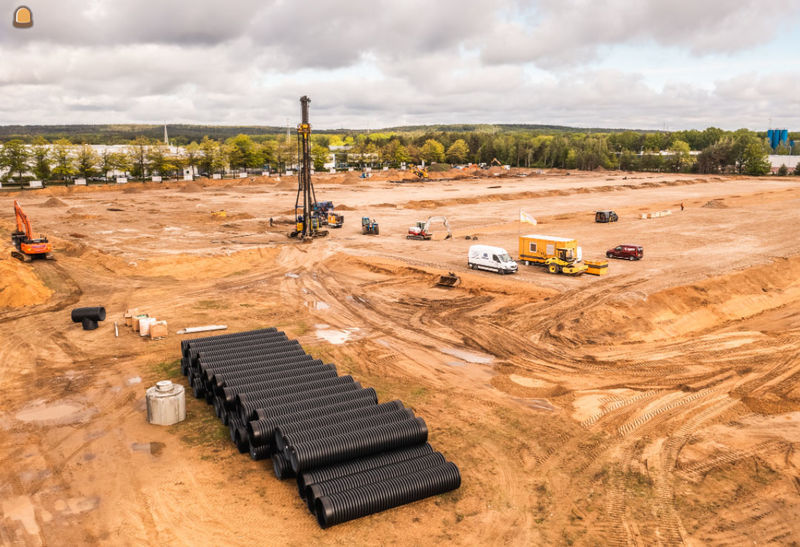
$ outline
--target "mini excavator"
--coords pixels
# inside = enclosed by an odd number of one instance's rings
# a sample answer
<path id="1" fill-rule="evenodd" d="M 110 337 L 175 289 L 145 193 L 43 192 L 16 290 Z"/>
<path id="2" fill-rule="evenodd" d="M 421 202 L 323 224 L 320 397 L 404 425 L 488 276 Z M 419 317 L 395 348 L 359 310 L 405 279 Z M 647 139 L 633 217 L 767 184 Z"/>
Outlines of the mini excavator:
<path id="1" fill-rule="evenodd" d="M 14 206 L 16 221 L 16 229 L 11 235 L 11 239 L 15 249 L 10 253 L 13 257 L 24 262 L 30 262 L 36 258 L 54 259 L 52 255 L 52 246 L 46 237 L 33 238 L 33 234 L 30 222 L 28 218 L 17 201 L 15 199 Z"/>
<path id="2" fill-rule="evenodd" d="M 302 119 L 297 129 L 298 135 L 298 154 L 301 159 L 301 167 L 298 174 L 298 188 L 295 206 L 295 217 L 296 223 L 295 230 L 290 233 L 289 237 L 296 238 L 304 241 L 308 241 L 318 237 L 328 236 L 328 231 L 320 229 L 321 225 L 320 218 L 314 212 L 319 209 L 311 179 L 311 170 L 310 139 L 311 127 L 309 121 L 309 108 L 310 98 L 304 95 L 300 98 Z"/>
<path id="3" fill-rule="evenodd" d="M 433 235 L 430 229 L 431 224 L 437 221 L 441 221 L 447 231 L 447 235 L 445 239 L 452 239 L 452 233 L 447 218 L 443 216 L 433 216 L 424 221 L 419 221 L 413 226 L 409 227 L 406 237 L 408 239 L 421 240 L 431 240 Z"/>

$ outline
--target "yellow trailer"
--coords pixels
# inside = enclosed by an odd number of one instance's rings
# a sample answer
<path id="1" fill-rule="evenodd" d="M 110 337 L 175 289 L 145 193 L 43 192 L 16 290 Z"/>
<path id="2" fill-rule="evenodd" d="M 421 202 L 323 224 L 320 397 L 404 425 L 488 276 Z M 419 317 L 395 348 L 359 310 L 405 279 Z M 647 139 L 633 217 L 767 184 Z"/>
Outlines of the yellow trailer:
<path id="1" fill-rule="evenodd" d="M 568 261 L 574 260 L 579 261 L 582 259 L 581 250 L 575 239 L 542 235 L 523 235 L 519 237 L 519 258 L 522 263 L 527 265 L 534 264 L 544 265 L 548 258 L 561 258 Z"/>
<path id="2" fill-rule="evenodd" d="M 519 261 L 527 265 L 532 264 L 546 266 L 550 273 L 562 273 L 568 275 L 580 275 L 586 272 L 587 266 L 581 262 L 582 258 L 582 251 L 575 239 L 540 235 L 525 235 L 519 237 Z"/>

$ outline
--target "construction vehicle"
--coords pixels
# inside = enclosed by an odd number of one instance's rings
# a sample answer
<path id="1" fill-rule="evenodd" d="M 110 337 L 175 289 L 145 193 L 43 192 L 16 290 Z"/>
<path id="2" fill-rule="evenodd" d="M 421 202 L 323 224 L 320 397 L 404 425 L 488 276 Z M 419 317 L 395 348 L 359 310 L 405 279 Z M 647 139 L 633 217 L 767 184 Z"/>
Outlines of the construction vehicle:
<path id="1" fill-rule="evenodd" d="M 15 249 L 10 253 L 13 257 L 24 262 L 30 262 L 34 259 L 41 258 L 52 260 L 52 245 L 44 235 L 34 239 L 30 222 L 19 203 L 15 199 L 14 206 L 16 221 L 16 230 L 12 232 L 11 237 L 12 243 Z"/>
<path id="2" fill-rule="evenodd" d="M 595 223 L 603 223 L 618 222 L 618 215 L 614 211 L 608 210 L 601 211 L 596 211 L 595 216 Z"/>
<path id="3" fill-rule="evenodd" d="M 453 287 L 457 285 L 461 282 L 461 278 L 453 272 L 450 272 L 446 275 L 441 275 L 439 279 L 436 284 L 437 286 L 448 287 Z"/>
<path id="4" fill-rule="evenodd" d="M 311 169 L 310 140 L 311 127 L 309 120 L 309 108 L 310 98 L 304 96 L 300 98 L 301 108 L 301 122 L 297 127 L 298 139 L 298 149 L 301 160 L 301 165 L 298 175 L 298 189 L 296 197 L 295 209 L 296 227 L 288 236 L 306 241 L 318 237 L 328 236 L 328 231 L 319 229 L 322 225 L 314 210 L 318 209 L 317 202 L 311 178 Z"/>
<path id="5" fill-rule="evenodd" d="M 411 169 L 412 174 L 419 178 L 420 179 L 424 180 L 429 178 L 429 174 L 427 168 L 421 168 L 416 166 L 412 166 Z"/>
<path id="6" fill-rule="evenodd" d="M 322 202 L 317 202 L 313 208 L 313 214 L 318 220 L 320 225 L 326 225 L 332 228 L 341 228 L 344 220 L 344 216 L 340 214 L 335 213 L 333 203 L 330 201 L 324 201 Z"/>
<path id="7" fill-rule="evenodd" d="M 562 273 L 568 275 L 580 275 L 586 272 L 587 267 L 582 261 L 582 250 L 574 239 L 533 234 L 519 237 L 519 260 L 526 265 L 544 265 L 550 273 Z"/>
<path id="8" fill-rule="evenodd" d="M 362 217 L 362 234 L 367 235 L 379 235 L 379 225 L 377 221 L 368 217 Z"/>
<path id="9" fill-rule="evenodd" d="M 442 216 L 434 216 L 428 218 L 426 222 L 419 221 L 413 226 L 409 227 L 407 236 L 407 239 L 424 240 L 430 240 L 433 234 L 430 230 L 431 223 L 437 221 L 441 221 L 447 231 L 447 235 L 445 239 L 452 239 L 452 233 L 446 217 Z"/>

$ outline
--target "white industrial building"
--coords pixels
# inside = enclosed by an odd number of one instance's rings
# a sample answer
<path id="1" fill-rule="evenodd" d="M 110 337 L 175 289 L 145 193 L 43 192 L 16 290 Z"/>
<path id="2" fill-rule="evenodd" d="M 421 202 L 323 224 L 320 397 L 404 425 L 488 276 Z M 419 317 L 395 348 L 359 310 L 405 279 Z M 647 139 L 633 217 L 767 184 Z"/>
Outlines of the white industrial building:
<path id="1" fill-rule="evenodd" d="M 798 163 L 800 163 L 800 155 L 769 155 L 768 158 L 773 173 L 777 173 L 777 172 L 783 164 L 788 168 L 790 173 L 795 169 Z"/>

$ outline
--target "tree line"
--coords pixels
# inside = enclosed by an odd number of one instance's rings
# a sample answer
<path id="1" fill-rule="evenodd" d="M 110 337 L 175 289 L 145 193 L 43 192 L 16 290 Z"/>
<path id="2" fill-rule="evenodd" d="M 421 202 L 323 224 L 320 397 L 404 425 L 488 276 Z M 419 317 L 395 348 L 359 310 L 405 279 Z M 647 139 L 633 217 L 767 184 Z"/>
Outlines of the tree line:
<path id="1" fill-rule="evenodd" d="M 800 149 L 783 145 L 773 151 L 762 134 L 745 129 L 726 131 L 712 127 L 701 131 L 645 132 L 639 131 L 587 132 L 489 126 L 477 126 L 458 130 L 422 128 L 400 131 L 313 133 L 311 152 L 316 169 L 321 169 L 333 157 L 337 167 L 398 167 L 404 164 L 489 164 L 497 162 L 517 167 L 592 170 L 599 168 L 635 171 L 656 171 L 764 175 L 770 172 L 768 153 L 800 153 Z M 0 167 L 6 167 L 9 177 L 21 178 L 25 172 L 32 172 L 38 180 L 68 179 L 75 176 L 90 178 L 118 171 L 140 179 L 151 175 L 170 176 L 190 167 L 206 175 L 239 169 L 267 169 L 280 171 L 294 167 L 299 157 L 295 137 L 283 133 L 251 135 L 241 133 L 225 139 L 215 139 L 205 135 L 182 146 L 177 154 L 154 138 L 139 136 L 127 142 L 122 152 L 107 150 L 99 153 L 86 143 L 75 145 L 67 138 L 50 141 L 40 135 L 27 143 L 21 139 L 6 140 L 0 151 Z M 800 174 L 800 166 L 793 173 Z"/>

